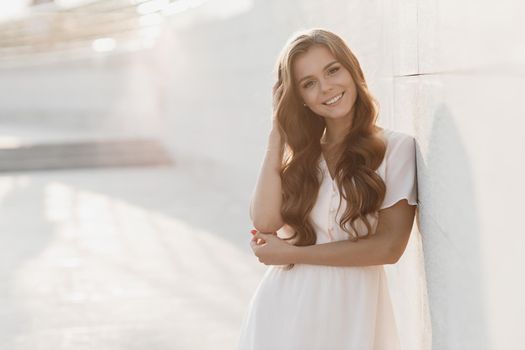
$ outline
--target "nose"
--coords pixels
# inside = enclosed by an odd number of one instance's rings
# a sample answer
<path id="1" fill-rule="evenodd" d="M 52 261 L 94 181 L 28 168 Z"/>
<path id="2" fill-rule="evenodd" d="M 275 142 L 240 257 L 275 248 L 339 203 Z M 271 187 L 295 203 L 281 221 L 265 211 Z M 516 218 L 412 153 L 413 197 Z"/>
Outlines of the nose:
<path id="1" fill-rule="evenodd" d="M 320 85 L 320 89 L 322 93 L 327 93 L 332 90 L 332 87 L 330 83 L 325 79 L 321 79 L 319 83 Z"/>

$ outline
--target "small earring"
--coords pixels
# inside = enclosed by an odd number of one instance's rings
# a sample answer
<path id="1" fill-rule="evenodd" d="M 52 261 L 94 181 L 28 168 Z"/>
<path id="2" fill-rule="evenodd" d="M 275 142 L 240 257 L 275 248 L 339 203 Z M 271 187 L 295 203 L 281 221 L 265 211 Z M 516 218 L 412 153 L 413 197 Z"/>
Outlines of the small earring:
<path id="1" fill-rule="evenodd" d="M 307 106 L 304 102 L 303 105 L 305 108 Z"/>

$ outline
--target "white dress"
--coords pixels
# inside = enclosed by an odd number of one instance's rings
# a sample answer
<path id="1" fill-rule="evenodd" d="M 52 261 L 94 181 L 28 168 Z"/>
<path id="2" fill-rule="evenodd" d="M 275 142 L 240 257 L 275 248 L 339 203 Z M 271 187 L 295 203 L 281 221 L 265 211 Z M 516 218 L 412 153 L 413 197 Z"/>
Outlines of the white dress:
<path id="1" fill-rule="evenodd" d="M 396 324 L 383 265 L 363 266 L 336 266 L 297 264 L 289 271 L 278 265 L 269 265 L 252 298 L 242 323 L 238 340 L 238 350 L 398 350 L 400 346 Z M 407 199 L 410 204 L 417 205 L 417 193 L 415 143 L 413 136 L 383 128 L 383 136 L 388 143 L 384 160 L 376 171 L 386 184 L 386 194 L 381 209 L 389 207 L 402 199 Z M 322 180 L 317 201 L 310 215 L 317 237 L 316 244 L 347 239 L 349 234 L 341 230 L 338 223 L 346 205 L 345 201 L 341 200 L 341 208 L 337 210 L 340 196 L 336 184 L 331 177 L 326 163 L 321 155 L 320 165 Z M 377 212 L 368 216 L 375 229 L 377 222 Z M 285 225 L 277 234 L 282 238 L 289 234 Z M 361 237 L 366 230 L 364 225 L 358 227 L 358 233 Z"/>

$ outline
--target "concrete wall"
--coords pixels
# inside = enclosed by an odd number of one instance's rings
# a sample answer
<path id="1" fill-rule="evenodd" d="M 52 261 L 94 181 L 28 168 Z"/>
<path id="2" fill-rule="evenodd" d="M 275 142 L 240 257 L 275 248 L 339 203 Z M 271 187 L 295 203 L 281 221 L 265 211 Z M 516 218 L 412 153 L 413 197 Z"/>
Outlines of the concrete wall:
<path id="1" fill-rule="evenodd" d="M 51 134 L 56 129 L 89 135 L 145 135 L 162 138 L 176 157 L 211 160 L 223 169 L 221 174 L 209 174 L 227 179 L 232 195 L 248 201 L 261 162 L 270 120 L 274 62 L 280 49 L 290 34 L 297 29 L 319 26 L 335 31 L 345 38 L 360 61 L 371 89 L 381 104 L 380 125 L 414 134 L 418 145 L 419 208 L 417 222 L 406 252 L 398 264 L 387 268 L 404 349 L 516 349 L 520 347 L 519 328 L 525 303 L 521 297 L 525 292 L 519 267 L 524 265 L 525 259 L 519 248 L 523 246 L 523 230 L 520 226 L 519 200 L 525 194 L 523 182 L 525 169 L 519 155 L 525 148 L 522 129 L 525 124 L 520 102 L 524 96 L 525 46 L 518 36 L 524 29 L 518 20 L 525 7 L 516 1 L 483 1 L 458 3 L 448 0 L 411 0 L 399 3 L 382 0 L 364 2 L 337 0 L 329 4 L 317 1 L 233 0 L 220 3 L 212 1 L 171 19 L 154 49 L 133 54 L 79 62 L 0 71 L 0 120 L 6 125 L 36 125 Z M 247 214 L 239 219 L 249 225 Z"/>
<path id="2" fill-rule="evenodd" d="M 488 1 L 459 3 L 450 1 L 419 1 L 416 14 L 417 30 L 412 32 L 418 43 L 418 76 L 399 79 L 398 88 L 400 99 L 411 101 L 410 118 L 414 124 L 419 146 L 418 165 L 420 188 L 420 227 L 423 237 L 435 349 L 518 349 L 522 347 L 520 336 L 520 318 L 525 306 L 521 296 L 525 291 L 523 280 L 514 272 L 525 260 L 518 247 L 523 245 L 523 230 L 519 219 L 520 201 L 525 192 L 522 180 L 525 174 L 525 168 L 520 157 L 525 145 L 521 130 L 525 124 L 519 102 L 524 96 L 525 45 L 517 36 L 525 28 L 515 17 L 525 9 L 524 5 L 516 1 L 492 2 Z"/>

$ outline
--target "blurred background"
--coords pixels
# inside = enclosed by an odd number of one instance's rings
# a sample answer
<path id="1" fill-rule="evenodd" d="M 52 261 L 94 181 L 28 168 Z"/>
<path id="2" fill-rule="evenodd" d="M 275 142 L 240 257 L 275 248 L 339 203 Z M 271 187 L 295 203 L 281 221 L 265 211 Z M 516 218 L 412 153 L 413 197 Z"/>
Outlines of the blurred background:
<path id="1" fill-rule="evenodd" d="M 266 268 L 251 252 L 248 207 L 270 130 L 271 100 L 275 59 L 288 38 L 297 30 L 320 26 L 340 34 L 358 57 L 371 90 L 380 103 L 379 125 L 414 135 L 417 141 L 419 198 L 418 218 L 406 251 L 398 264 L 386 266 L 403 349 L 520 349 L 525 286 L 520 268 L 525 266 L 522 214 L 525 139 L 523 135 L 525 86 L 524 4 L 513 0 L 490 1 L 412 0 L 403 1 L 227 0 L 0 0 L 0 349 L 98 349 L 234 349 L 247 306 Z"/>

